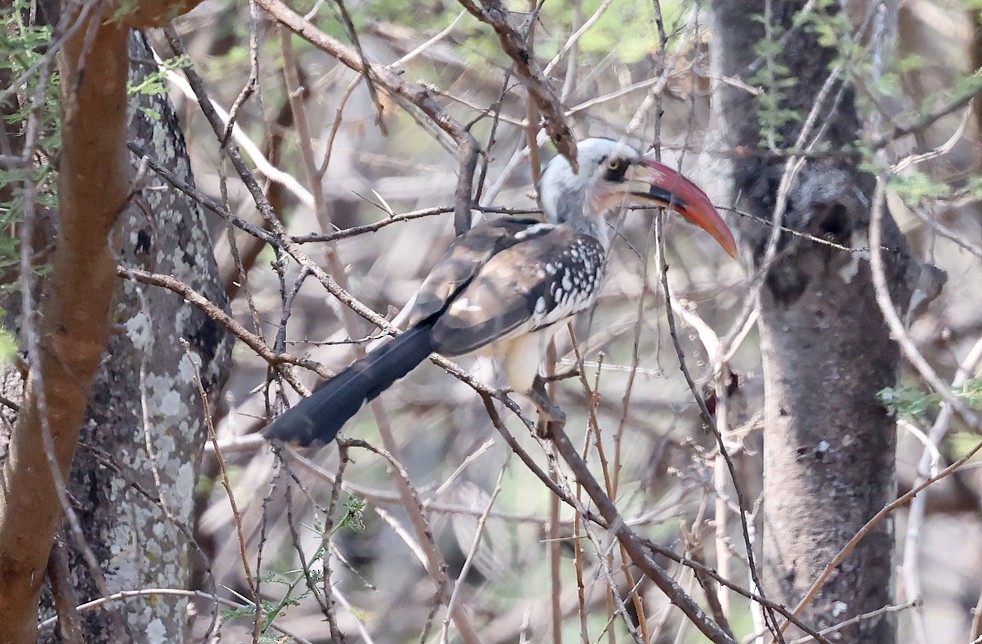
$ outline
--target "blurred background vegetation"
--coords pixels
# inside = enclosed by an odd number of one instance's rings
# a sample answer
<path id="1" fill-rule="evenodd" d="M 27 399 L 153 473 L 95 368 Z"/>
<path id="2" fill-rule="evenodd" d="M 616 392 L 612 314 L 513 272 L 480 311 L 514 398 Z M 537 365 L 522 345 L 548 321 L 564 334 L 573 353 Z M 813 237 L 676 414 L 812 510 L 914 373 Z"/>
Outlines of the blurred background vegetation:
<path id="1" fill-rule="evenodd" d="M 189 64 L 204 77 L 211 100 L 234 113 L 238 137 L 293 181 L 258 173 L 286 229 L 322 267 L 341 266 L 352 294 L 376 311 L 393 319 L 453 238 L 452 212 L 458 158 L 446 137 L 383 94 L 373 97 L 358 75 L 279 26 L 252 4 L 207 0 L 175 23 L 189 56 L 168 60 L 158 82 L 133 91 L 168 91 L 179 109 L 198 188 L 247 221 L 263 226 L 253 201 L 226 161 L 194 101 L 177 79 Z M 455 577 L 475 550 L 458 594 L 485 642 L 546 641 L 559 608 L 562 641 L 629 640 L 639 618 L 652 642 L 698 642 L 701 636 L 646 582 L 632 589 L 608 536 L 589 532 L 502 443 L 474 390 L 428 363 L 380 398 L 399 448 L 393 455 L 420 495 L 433 536 Z M 345 463 L 340 506 L 332 499 L 340 452 L 332 444 L 285 468 L 266 447 L 248 439 L 297 394 L 285 390 L 256 354 L 239 343 L 217 430 L 241 516 L 233 516 L 210 446 L 200 483 L 197 537 L 211 557 L 211 569 L 197 571 L 234 597 L 249 597 L 235 523 L 241 522 L 249 559 L 268 602 L 264 611 L 312 641 L 327 641 L 325 621 L 311 588 L 328 558 L 338 623 L 352 641 L 442 641 L 443 611 L 434 614 L 434 591 L 398 495 L 391 462 L 362 450 Z M 812 27 L 840 49 L 869 125 L 855 146 L 869 161 L 895 164 L 889 204 L 917 256 L 948 272 L 947 289 L 908 326 L 910 335 L 940 373 L 949 378 L 982 332 L 979 107 L 979 2 L 909 0 L 902 3 L 846 2 L 836 19 L 813 19 Z M 577 320 L 578 362 L 568 332 L 557 335 L 559 370 L 580 366 L 584 376 L 557 383 L 558 402 L 569 415 L 568 431 L 610 481 L 612 495 L 632 527 L 666 547 L 710 564 L 750 588 L 731 484 L 720 473 L 716 442 L 701 422 L 667 330 L 651 212 L 632 212 L 620 221 L 606 287 L 597 309 Z M 725 188 L 713 160 L 746 151 L 721 149 L 710 119 L 712 88 L 731 79 L 714 77 L 707 48 L 711 38 L 704 3 L 672 0 L 553 0 L 508 5 L 559 93 L 575 136 L 624 137 L 700 182 L 728 218 Z M 554 153 L 541 137 L 529 155 L 538 119 L 493 32 L 452 2 L 305 2 L 290 5 L 328 33 L 429 91 L 480 143 L 478 217 L 535 209 L 535 167 Z M 300 267 L 276 255 L 262 242 L 212 216 L 212 241 L 235 318 L 274 345 L 339 370 L 376 337 L 366 323 L 345 324 L 341 305 Z M 927 518 L 921 528 L 922 612 L 937 643 L 963 641 L 982 588 L 982 482 L 975 462 L 928 490 Z M 683 353 L 700 386 L 713 398 L 712 347 L 738 320 L 748 294 L 744 274 L 709 238 L 669 219 L 666 252 Z M 762 412 L 759 351 L 752 328 L 733 359 L 728 441 L 745 495 L 754 500 L 760 491 Z M 909 486 L 938 403 L 913 376 L 883 395 L 901 417 L 898 472 L 901 491 Z M 0 78 L 18 78 L 36 62 L 38 41 L 51 35 L 14 19 L 29 7 L 21 0 L 5 11 Z M 15 186 L 28 179 L 51 196 L 53 169 L 40 157 L 30 176 L 0 170 L 0 225 L 12 232 L 25 212 Z M 756 87 L 764 124 L 801 117 L 781 112 L 772 96 L 795 88 L 786 71 L 764 64 Z M 720 598 L 735 634 L 746 638 L 757 630 L 749 602 L 724 590 Z M 20 264 L 16 235 L 0 236 L 2 284 L 15 284 Z M 301 138 L 283 66 L 296 65 L 310 139 Z M 543 470 L 554 472 L 554 457 L 508 415 L 507 424 Z M 936 454 L 941 467 L 966 452 L 979 438 L 956 428 Z M 379 444 L 376 419 L 366 408 L 345 429 L 345 436 Z M 882 39 L 862 26 L 877 11 L 896 11 L 895 30 Z M 221 637 L 239 641 L 252 630 L 248 616 L 227 615 Z M 57 156 L 57 122 L 44 119 L 43 150 Z M 686 590 L 698 592 L 691 571 L 662 560 Z M 311 180 L 301 162 L 304 145 L 313 150 L 320 174 Z M 335 231 L 372 225 L 371 231 L 323 242 Z M 201 635 L 209 628 L 210 609 L 202 607 L 193 628 Z M 492 379 L 490 368 L 478 358 L 461 363 Z M 978 407 L 978 380 L 969 380 L 965 400 Z M 780 33 L 757 52 L 765 61 L 780 44 Z M 160 33 L 149 34 L 164 59 L 170 50 Z M 329 512 L 334 532 L 325 550 L 321 536 Z M 787 155 L 786 142 L 773 138 L 763 147 Z M 892 138 L 900 128 L 919 123 L 914 137 Z M 311 207 L 314 192 L 325 195 L 323 212 Z M 898 542 L 905 542 L 904 514 L 899 512 Z M 27 85 L 16 91 L 32 97 L 40 85 Z M 759 530 L 758 504 L 746 509 Z M 54 76 L 40 88 L 57 96 Z M 599 442 L 587 432 L 595 416 Z M 897 606 L 910 602 L 900 587 Z"/>
<path id="2" fill-rule="evenodd" d="M 597 389 L 597 416 L 620 507 L 639 530 L 671 548 L 713 561 L 728 549 L 743 550 L 733 519 L 714 522 L 714 516 L 735 508 L 726 486 L 714 478 L 715 442 L 699 421 L 665 327 L 649 213 L 633 213 L 623 221 L 604 298 L 578 325 L 589 384 Z M 502 476 L 478 555 L 462 592 L 486 641 L 542 640 L 549 631 L 551 595 L 550 533 L 564 538 L 559 568 L 564 637 L 579 637 L 572 513 L 554 510 L 540 483 L 496 439 L 482 405 L 470 389 L 427 365 L 382 397 L 406 468 L 431 511 L 431 525 L 452 569 L 459 569 L 498 477 Z M 712 142 L 708 103 L 714 82 L 708 57 L 708 20 L 697 2 L 662 2 L 663 45 L 651 2 L 544 2 L 535 25 L 534 54 L 546 66 L 562 51 L 551 72 L 576 134 L 619 137 L 631 126 L 630 140 L 656 148 L 717 196 L 725 193 L 712 171 L 712 156 L 727 154 Z M 481 205 L 532 209 L 532 173 L 524 156 L 528 105 L 492 32 L 451 3 L 348 3 L 365 57 L 381 63 L 396 61 L 440 33 L 442 37 L 397 67 L 407 81 L 421 81 L 485 146 Z M 341 228 L 377 222 L 395 213 L 452 205 L 456 159 L 404 111 L 382 101 L 388 136 L 381 135 L 369 94 L 353 73 L 296 40 L 316 151 L 330 147 L 330 164 L 320 187 L 328 197 L 332 224 Z M 911 328 L 914 338 L 946 374 L 980 331 L 978 278 L 977 129 L 971 109 L 962 108 L 879 152 L 892 161 L 944 145 L 936 157 L 898 173 L 889 204 L 919 255 L 949 271 L 949 288 Z M 971 61 L 973 8 L 964 3 L 906 2 L 899 9 L 899 31 L 886 69 L 873 59 L 884 52 L 851 37 L 868 4 L 854 2 L 840 20 L 814 23 L 842 47 L 870 123 L 865 148 L 884 122 L 908 123 L 978 89 Z M 409 641 L 419 637 L 434 590 L 392 522 L 403 522 L 385 461 L 365 455 L 344 472 L 352 495 L 366 500 L 363 530 L 337 532 L 336 587 L 355 608 L 338 620 L 361 619 L 377 641 Z M 978 477 L 971 468 L 936 489 L 937 503 L 924 528 L 925 610 L 935 641 L 957 641 L 980 590 Z M 450 215 L 436 215 L 340 241 L 337 249 L 354 293 L 382 313 L 398 311 L 451 239 Z M 746 296 L 743 272 L 706 239 L 670 223 L 669 280 L 678 302 L 702 319 L 708 329 L 684 328 L 681 340 L 690 366 L 704 384 L 710 380 L 704 342 L 729 331 Z M 179 23 L 194 62 L 207 76 L 214 99 L 230 106 L 250 71 L 248 8 L 207 3 Z M 263 24 L 258 27 L 259 95 L 242 105 L 238 121 L 252 139 L 276 150 L 282 168 L 297 167 L 297 137 L 284 117 L 281 43 Z M 759 359 L 752 333 L 732 363 L 740 385 L 730 405 L 731 443 L 748 496 L 759 490 L 761 394 Z M 352 359 L 335 303 L 312 281 L 299 291 L 285 336 L 292 351 L 309 353 L 335 370 Z M 298 566 L 276 502 L 263 504 L 272 457 L 242 456 L 238 497 L 253 500 L 245 514 L 251 531 L 266 527 L 265 566 L 284 574 Z M 248 351 L 239 351 L 222 432 L 244 436 L 264 423 L 264 364 Z M 283 290 L 295 277 L 268 270 L 268 255 L 249 274 L 249 297 L 235 300 L 237 316 L 257 320 L 268 337 L 277 331 Z M 585 546 L 586 629 L 596 641 L 608 630 L 628 637 L 608 598 L 603 561 L 616 566 L 616 556 Z M 216 540 L 214 573 L 225 580 L 242 574 L 235 541 L 228 539 L 230 514 L 221 490 L 213 490 L 202 518 L 201 530 Z M 197 132 L 193 106 L 185 106 L 198 181 L 212 194 L 221 194 L 221 169 L 210 134 Z M 655 589 L 640 587 L 653 641 L 699 641 L 699 636 L 679 623 Z M 557 387 L 573 435 L 585 440 L 588 412 L 582 386 L 573 379 Z M 332 229 L 284 196 L 287 228 L 296 235 Z M 915 432 L 901 432 L 900 481 L 909 483 L 921 446 Z M 755 629 L 746 601 L 731 597 L 730 624 L 743 637 Z M 318 5 L 316 24 L 330 34 L 349 40 L 330 4 Z M 309 596 L 287 614 L 316 631 L 320 618 Z M 363 410 L 346 435 L 377 441 L 373 416 Z M 297 471 L 316 503 L 325 504 L 331 492 L 324 480 Z M 944 460 L 954 459 L 971 443 L 956 436 L 944 445 Z M 332 446 L 311 457 L 330 471 L 336 467 L 337 451 Z M 548 460 L 518 426 L 514 432 L 546 468 Z M 251 203 L 229 183 L 229 200 L 248 214 Z M 307 553 L 318 547 L 317 530 L 299 530 Z M 925 425 L 936 407 L 908 417 L 907 427 Z M 572 366 L 568 340 L 560 335 L 561 366 Z M 570 35 L 599 11 L 574 47 L 567 47 Z M 761 82 L 762 95 L 794 86 Z M 529 26 L 527 8 L 513 2 L 510 9 Z M 730 565 L 733 578 L 748 580 L 739 562 Z M 692 589 L 692 576 L 680 571 L 680 582 Z M 615 576 L 622 597 L 630 589 Z M 939 233 L 935 221 L 954 234 Z"/>

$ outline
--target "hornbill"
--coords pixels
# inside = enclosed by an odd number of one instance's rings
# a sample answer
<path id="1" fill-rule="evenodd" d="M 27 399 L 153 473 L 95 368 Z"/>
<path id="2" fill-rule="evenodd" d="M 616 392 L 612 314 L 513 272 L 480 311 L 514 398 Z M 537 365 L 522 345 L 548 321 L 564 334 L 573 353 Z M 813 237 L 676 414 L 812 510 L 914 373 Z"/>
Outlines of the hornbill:
<path id="1" fill-rule="evenodd" d="M 529 394 L 541 409 L 545 409 L 538 368 L 557 323 L 593 305 L 603 282 L 610 236 L 604 215 L 632 204 L 668 207 L 709 232 L 732 257 L 736 251 L 733 236 L 702 190 L 667 166 L 646 158 L 634 148 L 606 138 L 588 138 L 578 144 L 579 174 L 574 174 L 567 160 L 559 155 L 550 162 L 542 174 L 539 191 L 547 223 L 531 218 L 506 217 L 482 223 L 457 237 L 421 285 L 409 317 L 408 330 L 360 358 L 279 417 L 265 431 L 266 438 L 305 445 L 333 440 L 346 421 L 365 403 L 373 399 L 433 353 L 454 357 L 489 348 L 502 362 L 513 391 Z"/>

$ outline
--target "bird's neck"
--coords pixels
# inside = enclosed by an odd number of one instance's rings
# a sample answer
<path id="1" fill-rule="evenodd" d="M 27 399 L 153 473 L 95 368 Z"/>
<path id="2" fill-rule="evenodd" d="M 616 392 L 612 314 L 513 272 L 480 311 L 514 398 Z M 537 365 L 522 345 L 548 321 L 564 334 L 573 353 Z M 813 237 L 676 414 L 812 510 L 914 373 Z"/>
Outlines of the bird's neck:
<path id="1" fill-rule="evenodd" d="M 590 236 L 598 240 L 605 250 L 609 248 L 610 242 L 609 229 L 602 216 L 584 216 L 574 218 L 566 223 L 572 227 L 576 232 Z"/>

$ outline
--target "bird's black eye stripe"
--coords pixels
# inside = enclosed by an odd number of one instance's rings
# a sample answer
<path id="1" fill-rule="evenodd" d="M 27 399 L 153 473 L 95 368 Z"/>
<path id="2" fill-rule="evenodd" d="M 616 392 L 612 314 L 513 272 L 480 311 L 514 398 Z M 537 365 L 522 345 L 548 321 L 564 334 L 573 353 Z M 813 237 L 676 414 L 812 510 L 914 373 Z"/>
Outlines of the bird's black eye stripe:
<path id="1" fill-rule="evenodd" d="M 605 181 L 616 182 L 623 181 L 628 168 L 630 164 L 626 159 L 615 157 L 605 157 L 602 163 L 606 162 L 605 170 L 603 177 Z"/>

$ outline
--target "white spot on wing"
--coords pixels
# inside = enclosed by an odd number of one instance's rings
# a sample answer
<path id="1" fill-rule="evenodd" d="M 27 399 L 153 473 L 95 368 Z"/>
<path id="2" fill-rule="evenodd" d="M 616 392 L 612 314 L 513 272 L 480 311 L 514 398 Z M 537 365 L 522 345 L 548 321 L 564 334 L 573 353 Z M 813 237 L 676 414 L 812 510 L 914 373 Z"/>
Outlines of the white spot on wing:
<path id="1" fill-rule="evenodd" d="M 476 312 L 481 310 L 481 307 L 479 305 L 470 303 L 468 298 L 465 297 L 458 300 L 454 303 L 455 308 L 459 308 L 462 312 Z"/>
<path id="2" fill-rule="evenodd" d="M 544 232 L 547 232 L 555 227 L 554 224 L 544 223 L 540 223 L 531 226 L 515 234 L 515 239 L 521 241 L 527 239 L 527 238 L 536 236 Z"/>

